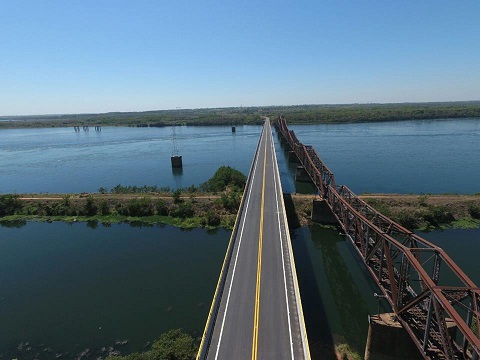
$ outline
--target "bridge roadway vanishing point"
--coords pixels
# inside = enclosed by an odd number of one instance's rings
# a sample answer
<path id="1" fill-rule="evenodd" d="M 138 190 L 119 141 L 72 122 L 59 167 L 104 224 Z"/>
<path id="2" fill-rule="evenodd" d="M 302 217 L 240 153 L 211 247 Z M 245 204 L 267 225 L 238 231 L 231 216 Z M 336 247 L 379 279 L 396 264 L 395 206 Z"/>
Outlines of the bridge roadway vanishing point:
<path id="1" fill-rule="evenodd" d="M 223 360 L 246 359 L 310 359 L 308 344 L 294 262 L 283 199 L 282 190 L 269 118 L 265 122 L 250 171 L 234 229 L 230 241 L 198 354 L 196 359 Z"/>

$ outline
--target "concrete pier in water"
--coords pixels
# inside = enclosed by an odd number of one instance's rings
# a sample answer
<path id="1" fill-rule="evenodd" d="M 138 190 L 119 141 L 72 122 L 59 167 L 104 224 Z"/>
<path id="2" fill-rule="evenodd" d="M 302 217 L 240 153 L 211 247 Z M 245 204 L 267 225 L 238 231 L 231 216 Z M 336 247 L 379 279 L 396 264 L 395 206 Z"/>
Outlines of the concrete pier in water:
<path id="1" fill-rule="evenodd" d="M 172 168 L 182 168 L 183 166 L 182 160 L 182 156 L 178 155 L 171 157 L 171 162 Z"/>

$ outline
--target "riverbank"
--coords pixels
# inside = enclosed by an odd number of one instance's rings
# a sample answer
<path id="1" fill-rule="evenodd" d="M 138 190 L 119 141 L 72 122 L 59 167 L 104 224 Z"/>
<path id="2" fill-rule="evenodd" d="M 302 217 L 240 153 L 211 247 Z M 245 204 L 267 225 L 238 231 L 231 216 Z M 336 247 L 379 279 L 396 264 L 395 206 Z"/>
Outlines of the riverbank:
<path id="1" fill-rule="evenodd" d="M 277 115 L 287 116 L 289 124 L 311 124 L 368 122 L 457 118 L 471 118 L 480 117 L 480 101 L 468 101 L 466 102 L 406 103 L 372 104 L 299 105 L 293 106 L 277 106 L 226 108 L 166 110 L 139 112 L 117 112 L 93 114 L 70 114 L 15 116 L 0 116 L 0 128 L 36 128 L 86 126 L 122 126 L 145 127 L 159 127 L 177 125 L 212 126 L 249 125 L 263 125 L 263 116 L 269 116 L 273 119 Z"/>
<path id="2" fill-rule="evenodd" d="M 218 228 L 233 229 L 237 211 L 241 198 L 241 192 L 228 190 L 221 193 L 195 191 L 164 192 L 140 194 L 136 193 L 107 194 L 21 194 L 0 196 L 0 222 L 39 221 L 88 222 L 93 226 L 99 223 L 106 225 L 125 222 L 135 224 L 155 225 L 164 224 L 186 229 L 200 227 L 212 229 Z M 364 194 L 359 197 L 388 217 L 412 230 L 428 230 L 452 228 L 476 228 L 480 226 L 480 195 L 456 195 L 452 194 L 438 195 Z M 291 197 L 298 222 L 292 226 L 308 225 L 310 223 L 311 203 L 315 196 L 309 195 L 293 194 Z"/>
<path id="3" fill-rule="evenodd" d="M 476 228 L 480 227 L 480 194 L 468 195 L 449 194 L 439 195 L 387 194 L 364 194 L 359 197 L 383 214 L 387 216 L 409 229 L 427 231 L 436 229 L 457 228 Z M 300 225 L 306 225 L 310 223 L 311 203 L 315 197 L 312 195 L 304 195 L 296 194 L 292 196 L 293 202 Z"/>
<path id="4" fill-rule="evenodd" d="M 234 224 L 237 210 L 242 195 L 237 191 L 227 191 L 221 194 L 193 192 L 189 193 L 174 192 L 170 193 L 142 194 L 129 193 L 121 194 L 36 194 L 0 195 L 0 222 L 4 223 L 19 224 L 23 221 L 39 221 L 86 222 L 93 226 L 100 223 L 106 226 L 110 224 L 124 222 L 134 224 L 154 225 L 163 224 L 186 229 L 201 227 L 211 229 L 219 228 L 232 229 Z"/>

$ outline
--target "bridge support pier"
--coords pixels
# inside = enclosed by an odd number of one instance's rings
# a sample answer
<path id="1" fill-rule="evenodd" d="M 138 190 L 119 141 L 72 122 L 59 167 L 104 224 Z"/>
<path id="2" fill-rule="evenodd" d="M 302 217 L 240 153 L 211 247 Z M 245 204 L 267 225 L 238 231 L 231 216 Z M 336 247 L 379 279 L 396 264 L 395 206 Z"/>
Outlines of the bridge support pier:
<path id="1" fill-rule="evenodd" d="M 338 225 L 338 222 L 327 203 L 326 200 L 322 199 L 319 200 L 315 199 L 312 202 L 312 206 L 311 217 L 312 221 L 326 225 Z"/>
<path id="2" fill-rule="evenodd" d="M 172 168 L 182 168 L 183 166 L 182 160 L 182 156 L 178 155 L 174 155 L 176 156 L 172 156 L 171 159 Z"/>
<path id="3" fill-rule="evenodd" d="M 294 151 L 289 151 L 288 154 L 289 154 L 288 156 L 288 160 L 289 162 L 300 163 L 300 162 L 297 156 Z"/>
<path id="4" fill-rule="evenodd" d="M 373 315 L 369 316 L 369 327 L 366 346 L 364 360 L 395 360 L 399 359 L 412 360 L 421 360 L 423 358 L 412 339 L 399 322 L 395 320 L 395 313 L 382 313 L 384 314 Z"/>
<path id="5" fill-rule="evenodd" d="M 295 181 L 298 182 L 312 182 L 310 177 L 307 172 L 303 166 L 298 166 L 296 169 L 295 177 Z"/>

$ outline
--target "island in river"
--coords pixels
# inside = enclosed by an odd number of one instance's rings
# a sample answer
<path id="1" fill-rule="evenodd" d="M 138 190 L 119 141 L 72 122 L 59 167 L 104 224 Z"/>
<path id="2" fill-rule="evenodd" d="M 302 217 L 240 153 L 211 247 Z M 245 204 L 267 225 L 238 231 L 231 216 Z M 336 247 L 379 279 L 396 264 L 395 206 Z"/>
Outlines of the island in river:
<path id="1" fill-rule="evenodd" d="M 196 227 L 213 228 L 221 227 L 229 229 L 233 227 L 242 195 L 239 187 L 231 187 L 219 192 L 206 192 L 193 188 L 168 192 L 133 193 L 57 194 L 20 194 L 0 195 L 0 221 L 4 223 L 13 221 L 19 224 L 25 221 L 59 221 L 74 222 L 78 221 L 99 222 L 106 224 L 125 222 L 141 222 L 147 224 L 167 224 L 183 228 L 192 228 Z M 461 228 L 475 228 L 480 226 L 480 194 L 468 195 L 447 194 L 443 195 L 365 194 L 360 197 L 383 214 L 411 230 L 429 230 L 452 227 Z M 310 223 L 311 204 L 316 195 L 293 194 L 292 198 L 296 215 L 302 225 Z"/>

